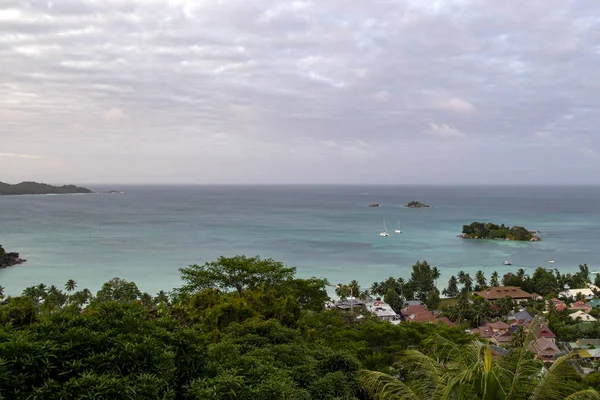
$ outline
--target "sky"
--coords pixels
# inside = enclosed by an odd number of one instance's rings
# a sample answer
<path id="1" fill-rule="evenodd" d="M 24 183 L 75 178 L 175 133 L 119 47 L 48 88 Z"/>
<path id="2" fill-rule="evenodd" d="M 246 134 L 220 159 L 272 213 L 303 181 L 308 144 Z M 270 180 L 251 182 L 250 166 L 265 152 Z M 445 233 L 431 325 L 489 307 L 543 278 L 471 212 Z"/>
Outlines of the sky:
<path id="1" fill-rule="evenodd" d="M 600 164 L 600 2 L 589 0 L 329 0 L 307 1 L 227 0 L 0 0 L 0 182 L 32 180 L 54 183 L 240 183 L 503 184 L 596 184 Z"/>

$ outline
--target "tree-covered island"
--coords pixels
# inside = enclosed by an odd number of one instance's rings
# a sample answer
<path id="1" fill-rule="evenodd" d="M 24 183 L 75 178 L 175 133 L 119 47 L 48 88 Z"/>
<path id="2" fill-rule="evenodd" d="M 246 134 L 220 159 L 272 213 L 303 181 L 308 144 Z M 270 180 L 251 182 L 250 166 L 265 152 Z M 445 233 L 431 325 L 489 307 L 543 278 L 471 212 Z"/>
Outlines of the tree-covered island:
<path id="1" fill-rule="evenodd" d="M 405 206 L 405 208 L 426 208 L 430 207 L 430 205 L 416 201 L 412 200 L 414 201 L 409 201 Z"/>
<path id="2" fill-rule="evenodd" d="M 48 194 L 64 194 L 87 193 L 93 193 L 93 191 L 87 188 L 73 185 L 55 186 L 42 183 L 27 181 L 29 182 L 23 182 L 16 184 L 11 184 L 0 182 L 0 195 L 25 195 Z"/>
<path id="3" fill-rule="evenodd" d="M 536 235 L 536 231 L 530 230 L 520 226 L 516 226 L 510 227 L 503 224 L 499 225 L 492 223 L 485 223 L 476 221 L 468 225 L 463 225 L 462 234 L 458 236 L 465 239 L 495 239 L 504 240 L 525 241 L 529 241 L 533 242 L 542 240 Z"/>

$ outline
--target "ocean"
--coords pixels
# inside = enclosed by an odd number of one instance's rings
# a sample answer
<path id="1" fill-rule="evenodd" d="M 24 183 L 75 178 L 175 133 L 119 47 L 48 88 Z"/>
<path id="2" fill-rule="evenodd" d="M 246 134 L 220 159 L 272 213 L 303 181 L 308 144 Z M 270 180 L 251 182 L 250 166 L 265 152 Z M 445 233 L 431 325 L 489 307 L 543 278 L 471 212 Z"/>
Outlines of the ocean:
<path id="1" fill-rule="evenodd" d="M 77 280 L 78 286 L 98 290 L 103 282 L 118 277 L 136 282 L 140 289 L 153 294 L 162 289 L 168 291 L 181 285 L 178 268 L 214 260 L 219 256 L 248 255 L 274 259 L 296 267 L 300 277 L 325 277 L 333 284 L 358 280 L 362 288 L 391 276 L 409 278 L 412 265 L 418 260 L 425 260 L 439 268 L 442 275 L 437 285 L 443 289 L 449 276 L 463 270 L 472 274 L 481 269 L 489 276 L 494 270 L 501 274 L 523 268 L 530 274 L 537 266 L 557 268 L 563 272 L 575 272 L 579 263 L 587 263 L 591 271 L 600 271 L 600 187 L 528 186 L 336 186 L 329 185 L 229 186 L 89 186 L 94 191 L 117 189 L 121 194 L 54 195 L 36 196 L 0 196 L 0 242 L 6 250 L 20 252 L 28 261 L 24 264 L 0 270 L 0 284 L 7 294 L 17 295 L 26 287 L 40 283 L 62 287 L 68 279 Z M 539 230 L 542 241 L 537 243 L 467 240 L 456 238 L 464 225 L 474 221 L 487 221 Z M 425 209 L 407 209 L 402 206 L 412 199 L 432 205 Z M 379 237 L 385 219 L 390 237 Z M 512 260 L 513 266 L 503 266 L 503 260 Z M 367 207 L 371 203 L 380 203 L 380 208 Z M 393 234 L 399 223 L 402 234 Z"/>

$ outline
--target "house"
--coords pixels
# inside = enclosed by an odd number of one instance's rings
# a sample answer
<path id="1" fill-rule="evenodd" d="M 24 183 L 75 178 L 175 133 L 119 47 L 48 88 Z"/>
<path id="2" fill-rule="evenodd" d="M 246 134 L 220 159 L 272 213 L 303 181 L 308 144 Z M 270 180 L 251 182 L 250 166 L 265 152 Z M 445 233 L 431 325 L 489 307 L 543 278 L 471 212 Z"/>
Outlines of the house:
<path id="1" fill-rule="evenodd" d="M 556 336 L 549 328 L 546 322 L 540 317 L 536 317 L 529 323 L 523 325 L 526 333 L 532 332 L 535 338 L 544 338 L 549 340 L 553 342 L 555 341 Z"/>
<path id="2" fill-rule="evenodd" d="M 512 332 L 508 329 L 504 330 L 502 330 L 495 333 L 492 336 L 489 340 L 493 343 L 499 346 L 505 346 L 510 344 L 512 340 L 513 336 Z"/>
<path id="3" fill-rule="evenodd" d="M 556 310 L 560 312 L 561 311 L 565 310 L 567 307 L 563 302 L 556 298 L 554 298 L 551 300 L 553 305 L 555 306 Z"/>
<path id="4" fill-rule="evenodd" d="M 510 297 L 518 302 L 522 302 L 526 301 L 530 299 L 536 299 L 540 297 L 539 295 L 535 293 L 531 294 L 524 291 L 521 288 L 513 286 L 503 286 L 501 287 L 491 287 L 485 290 L 478 292 L 474 292 L 474 296 L 475 295 L 482 297 L 489 301 L 495 301 L 501 299 L 505 297 Z"/>
<path id="5" fill-rule="evenodd" d="M 531 322 L 533 318 L 526 310 L 522 309 L 522 310 L 513 313 L 508 317 L 508 321 L 511 322 L 511 326 L 514 325 L 520 325 Z"/>
<path id="6" fill-rule="evenodd" d="M 402 317 L 405 321 L 412 322 L 418 322 L 435 323 L 440 322 L 445 324 L 449 326 L 456 326 L 449 319 L 444 317 L 440 318 L 437 317 L 422 304 L 416 305 L 409 305 L 404 308 L 401 313 Z"/>
<path id="7" fill-rule="evenodd" d="M 569 314 L 569 317 L 574 320 L 578 320 L 579 319 L 583 322 L 592 322 L 596 321 L 596 318 L 582 311 L 578 311 L 573 313 Z"/>
<path id="8" fill-rule="evenodd" d="M 600 299 L 594 299 L 589 301 L 588 300 L 588 305 L 593 308 L 598 307 L 600 306 Z"/>
<path id="9" fill-rule="evenodd" d="M 564 291 L 559 294 L 560 297 L 564 297 L 568 299 L 574 299 L 580 296 L 583 296 L 586 301 L 592 300 L 595 296 L 594 290 L 591 288 L 579 288 L 577 289 L 569 289 Z M 594 288 L 596 288 L 595 285 Z"/>
<path id="10" fill-rule="evenodd" d="M 578 350 L 583 349 L 581 350 L 594 349 L 600 349 L 600 339 L 577 339 L 577 341 L 568 343 L 569 348 L 572 350 Z"/>
<path id="11" fill-rule="evenodd" d="M 401 322 L 401 318 L 387 303 L 380 301 L 369 301 L 365 303 L 366 309 L 376 315 L 379 319 L 392 322 L 393 324 L 397 324 Z"/>
<path id="12" fill-rule="evenodd" d="M 600 357 L 600 349 L 581 349 L 576 351 L 576 355 L 584 359 L 592 359 L 596 362 Z"/>
<path id="13" fill-rule="evenodd" d="M 584 312 L 589 313 L 592 309 L 592 307 L 588 305 L 585 301 L 580 300 L 573 303 L 569 308 L 569 310 L 575 311 L 579 311 L 580 310 Z"/>
<path id="14" fill-rule="evenodd" d="M 554 342 L 544 337 L 540 337 L 532 341 L 529 346 L 529 350 L 535 354 L 535 358 L 539 359 L 544 362 L 553 362 L 556 358 L 561 352 L 560 350 Z"/>
<path id="15" fill-rule="evenodd" d="M 348 299 L 340 301 L 336 303 L 335 302 L 335 307 L 344 311 L 349 311 L 355 308 L 360 308 L 365 306 L 365 304 L 362 300 L 354 298 L 348 298 Z"/>
<path id="16" fill-rule="evenodd" d="M 509 325 L 501 321 L 490 323 L 492 322 L 486 322 L 479 327 L 472 330 L 471 331 L 472 334 L 478 334 L 481 338 L 486 339 L 492 343 L 499 346 L 509 344 L 512 339 L 512 332 Z"/>

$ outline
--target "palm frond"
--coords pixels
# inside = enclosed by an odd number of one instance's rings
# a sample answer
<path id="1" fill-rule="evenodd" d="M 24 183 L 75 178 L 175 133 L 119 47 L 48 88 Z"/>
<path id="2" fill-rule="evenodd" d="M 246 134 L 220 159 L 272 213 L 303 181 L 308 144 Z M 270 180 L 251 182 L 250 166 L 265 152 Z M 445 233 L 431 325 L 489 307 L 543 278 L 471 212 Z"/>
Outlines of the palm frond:
<path id="1" fill-rule="evenodd" d="M 390 375 L 378 371 L 360 370 L 359 385 L 375 400 L 421 400 L 424 399 L 416 393 L 406 384 Z"/>

